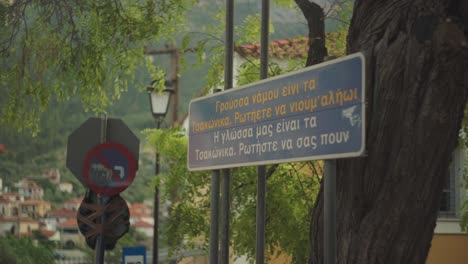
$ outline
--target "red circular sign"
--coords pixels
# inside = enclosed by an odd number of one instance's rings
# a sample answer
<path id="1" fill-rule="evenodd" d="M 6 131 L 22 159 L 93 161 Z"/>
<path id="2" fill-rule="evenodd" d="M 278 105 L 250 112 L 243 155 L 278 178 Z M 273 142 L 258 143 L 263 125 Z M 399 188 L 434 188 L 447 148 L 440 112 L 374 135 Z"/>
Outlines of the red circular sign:
<path id="1" fill-rule="evenodd" d="M 133 181 L 136 173 L 137 167 L 136 160 L 128 149 L 124 146 L 118 143 L 112 142 L 106 142 L 93 147 L 88 153 L 84 161 L 83 172 L 85 183 L 90 189 L 99 194 L 108 195 L 114 195 L 119 193 L 126 189 Z"/>

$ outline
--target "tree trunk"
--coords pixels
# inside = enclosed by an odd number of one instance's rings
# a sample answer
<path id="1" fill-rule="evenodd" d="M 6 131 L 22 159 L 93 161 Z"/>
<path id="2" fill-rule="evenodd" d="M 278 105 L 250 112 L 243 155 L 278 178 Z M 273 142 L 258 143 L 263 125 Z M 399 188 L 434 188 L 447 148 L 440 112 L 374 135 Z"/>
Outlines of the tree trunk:
<path id="1" fill-rule="evenodd" d="M 303 13 L 308 23 L 309 33 L 309 47 L 307 60 L 305 65 L 308 66 L 323 62 L 324 57 L 327 56 L 327 50 L 325 46 L 325 32 L 324 13 L 322 8 L 318 5 L 316 3 L 310 2 L 307 0 L 294 0 Z"/>
<path id="2" fill-rule="evenodd" d="M 366 59 L 367 136 L 366 140 L 367 157 L 337 160 L 337 263 L 424 264 L 430 248 L 442 192 L 452 152 L 456 145 L 464 108 L 468 95 L 468 46 L 467 42 L 468 16 L 467 0 L 414 0 L 362 1 L 356 0 L 348 38 L 348 54 L 364 50 Z M 323 264 L 323 196 L 321 191 L 312 215 L 311 230 L 312 252 L 310 263 Z"/>

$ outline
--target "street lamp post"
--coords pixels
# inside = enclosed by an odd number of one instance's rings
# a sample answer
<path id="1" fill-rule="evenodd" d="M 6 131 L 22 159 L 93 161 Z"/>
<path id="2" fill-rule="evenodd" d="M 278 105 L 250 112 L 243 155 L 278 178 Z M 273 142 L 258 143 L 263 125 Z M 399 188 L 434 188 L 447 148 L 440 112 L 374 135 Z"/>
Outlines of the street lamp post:
<path id="1" fill-rule="evenodd" d="M 166 89 L 159 91 L 152 86 L 147 87 L 152 115 L 156 122 L 156 128 L 159 129 L 162 122 L 168 110 L 170 100 L 172 92 L 172 90 L 168 88 L 172 83 L 167 81 L 165 83 Z M 154 218 L 153 239 L 153 263 L 156 264 L 158 263 L 158 240 L 159 208 L 159 191 L 157 183 L 155 187 L 153 218 Z M 159 155 L 157 149 L 155 151 L 155 174 L 158 178 L 159 172 Z"/>

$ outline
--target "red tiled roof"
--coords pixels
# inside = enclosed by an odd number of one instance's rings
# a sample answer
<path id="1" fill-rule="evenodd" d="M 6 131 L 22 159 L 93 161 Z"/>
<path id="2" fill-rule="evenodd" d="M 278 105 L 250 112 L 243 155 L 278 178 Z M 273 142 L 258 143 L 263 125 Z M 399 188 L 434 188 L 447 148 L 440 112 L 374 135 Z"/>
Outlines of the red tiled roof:
<path id="1" fill-rule="evenodd" d="M 133 227 L 142 228 L 151 228 L 154 226 L 151 224 L 143 221 L 139 221 L 132 224 Z"/>
<path id="2" fill-rule="evenodd" d="M 0 144 L 0 153 L 6 153 L 8 150 L 6 145 L 4 144 Z"/>
<path id="3" fill-rule="evenodd" d="M 57 231 L 43 230 L 39 230 L 40 233 L 44 236 L 48 238 L 52 237 L 56 232 Z M 30 232 L 20 234 L 21 237 L 34 237 L 35 235 L 33 231 L 28 231 Z"/>
<path id="4" fill-rule="evenodd" d="M 76 218 L 77 214 L 77 211 L 66 209 L 64 208 L 60 208 L 53 211 L 52 210 L 49 214 L 48 213 L 49 217 L 60 218 Z"/>
<path id="5" fill-rule="evenodd" d="M 152 210 L 153 209 L 143 204 L 137 203 L 129 206 L 130 215 L 131 214 L 148 214 L 145 212 L 149 212 L 151 215 Z"/>
<path id="6" fill-rule="evenodd" d="M 6 204 L 15 203 L 11 201 L 3 198 L 0 198 L 0 204 Z"/>
<path id="7" fill-rule="evenodd" d="M 151 208 L 141 203 L 135 203 L 133 204 L 132 204 L 128 207 L 133 208 L 138 208 L 147 209 L 151 209 Z"/>
<path id="8" fill-rule="evenodd" d="M 150 214 L 148 214 L 140 212 L 134 212 L 130 211 L 130 217 L 133 218 L 151 218 L 154 217 Z"/>
<path id="9" fill-rule="evenodd" d="M 292 59 L 297 58 L 306 58 L 308 54 L 309 46 L 309 39 L 306 35 L 292 38 L 276 40 L 272 40 L 269 45 L 269 56 L 281 59 L 288 58 Z M 339 38 L 343 37 L 343 33 L 339 32 L 326 32 L 325 34 L 329 55 L 336 56 L 342 55 L 345 51 L 345 47 L 339 47 L 337 44 Z M 234 47 L 235 51 L 243 57 L 249 57 L 260 58 L 260 43 L 250 43 L 241 45 Z"/>
<path id="10" fill-rule="evenodd" d="M 29 217 L 0 217 L 0 222 L 27 222 L 34 223 L 38 223 L 40 222 Z"/>
<path id="11" fill-rule="evenodd" d="M 57 227 L 78 227 L 77 220 L 78 219 L 70 219 L 68 220 L 57 224 Z"/>
<path id="12" fill-rule="evenodd" d="M 52 237 L 56 232 L 57 231 L 45 230 L 41 230 L 41 234 L 46 237 Z"/>
<path id="13" fill-rule="evenodd" d="M 283 58 L 306 58 L 308 50 L 309 42 L 309 38 L 305 36 L 298 37 L 278 40 L 272 40 L 269 45 L 269 54 L 270 56 L 282 59 Z M 246 44 L 240 45 L 235 47 L 235 51 L 243 57 L 247 57 L 249 56 L 257 58 L 260 56 L 260 43 L 254 43 L 252 44 Z"/>
<path id="14" fill-rule="evenodd" d="M 31 200 L 26 200 L 19 203 L 23 205 L 36 204 L 43 204 L 50 205 L 50 202 L 41 200 L 37 200 L 29 199 Z"/>

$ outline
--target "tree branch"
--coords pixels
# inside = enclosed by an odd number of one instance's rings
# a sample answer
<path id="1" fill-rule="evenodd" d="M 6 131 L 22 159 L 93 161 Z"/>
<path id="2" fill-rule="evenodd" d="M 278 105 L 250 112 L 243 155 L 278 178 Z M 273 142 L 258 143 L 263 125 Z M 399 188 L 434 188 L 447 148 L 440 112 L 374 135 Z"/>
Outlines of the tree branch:
<path id="1" fill-rule="evenodd" d="M 307 0 L 294 0 L 299 7 L 303 13 L 308 23 L 309 33 L 309 48 L 307 61 L 305 66 L 308 66 L 323 62 L 323 58 L 327 55 L 327 51 L 325 45 L 325 36 L 324 13 L 322 7 L 315 3 L 311 2 Z"/>

